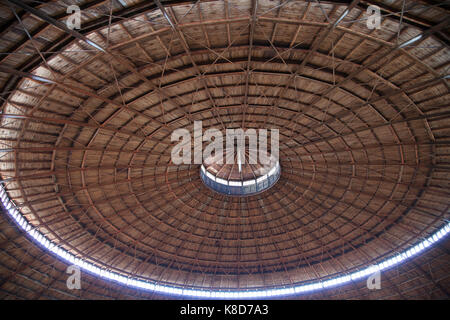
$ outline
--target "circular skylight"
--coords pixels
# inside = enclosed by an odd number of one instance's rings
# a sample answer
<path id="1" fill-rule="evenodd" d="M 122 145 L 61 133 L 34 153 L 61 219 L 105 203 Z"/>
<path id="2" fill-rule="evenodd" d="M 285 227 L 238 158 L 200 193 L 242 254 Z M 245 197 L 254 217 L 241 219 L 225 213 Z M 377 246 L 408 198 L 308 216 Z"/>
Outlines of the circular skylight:
<path id="1" fill-rule="evenodd" d="M 281 168 L 278 159 L 272 155 L 267 155 L 265 162 L 257 161 L 255 155 L 258 153 L 250 151 L 247 153 L 242 152 L 242 157 L 237 151 L 232 158 L 233 161 L 225 163 L 218 161 L 216 157 L 206 158 L 200 169 L 200 175 L 203 182 L 207 187 L 219 193 L 231 196 L 245 196 L 257 194 L 265 191 L 272 187 L 279 179 L 281 174 Z"/>
<path id="2" fill-rule="evenodd" d="M 267 190 L 273 186 L 278 180 L 281 174 L 281 170 L 278 160 L 272 168 L 265 174 L 261 176 L 246 180 L 231 180 L 223 179 L 217 176 L 216 176 L 206 169 L 204 165 L 201 165 L 200 175 L 203 182 L 206 186 L 215 191 L 226 195 L 243 196 L 256 194 Z"/>

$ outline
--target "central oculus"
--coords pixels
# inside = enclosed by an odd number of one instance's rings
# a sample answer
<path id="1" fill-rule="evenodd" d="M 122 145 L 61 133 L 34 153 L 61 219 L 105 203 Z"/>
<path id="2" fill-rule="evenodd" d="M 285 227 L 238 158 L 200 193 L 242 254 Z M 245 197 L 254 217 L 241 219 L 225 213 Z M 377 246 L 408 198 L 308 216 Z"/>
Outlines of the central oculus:
<path id="1" fill-rule="evenodd" d="M 211 156 L 205 159 L 200 169 L 200 175 L 203 182 L 207 187 L 221 194 L 232 196 L 247 196 L 257 194 L 265 191 L 272 187 L 279 179 L 281 172 L 279 162 L 275 157 L 271 155 L 266 165 L 262 164 L 255 159 L 250 158 L 257 152 L 247 152 L 243 153 L 234 151 L 235 150 L 225 150 L 227 153 L 232 152 L 234 159 L 234 163 L 219 163 L 222 161 L 216 161 L 215 157 Z"/>

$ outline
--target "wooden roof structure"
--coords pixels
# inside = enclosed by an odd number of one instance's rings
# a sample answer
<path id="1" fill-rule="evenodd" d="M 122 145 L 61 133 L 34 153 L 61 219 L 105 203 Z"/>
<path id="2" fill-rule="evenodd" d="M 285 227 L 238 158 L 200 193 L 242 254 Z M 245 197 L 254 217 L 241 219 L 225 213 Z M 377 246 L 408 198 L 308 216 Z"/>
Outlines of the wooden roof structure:
<path id="1" fill-rule="evenodd" d="M 330 278 L 372 265 L 421 241 L 448 222 L 450 203 L 449 2 L 426 0 L 361 1 L 218 0 L 182 1 L 96 0 L 76 1 L 82 12 L 81 29 L 70 29 L 66 26 L 68 1 L 26 1 L 8 0 L 0 2 L 0 83 L 1 91 L 0 166 L 1 181 L 9 196 L 29 222 L 50 239 L 78 257 L 115 272 L 165 284 L 192 288 L 241 290 L 280 287 Z M 249 197 L 229 197 L 213 192 L 201 183 L 198 165 L 175 165 L 171 163 L 171 133 L 179 127 L 191 130 L 194 121 L 201 120 L 204 128 L 279 128 L 281 177 L 269 191 Z M 156 294 L 126 288 L 86 275 L 86 288 L 77 293 L 65 288 L 65 264 L 36 245 L 2 212 L 0 219 L 0 298 L 31 299 L 165 298 Z M 386 286 L 378 291 L 367 290 L 363 281 L 299 298 L 449 298 L 450 282 L 449 240 L 436 244 L 423 255 L 385 273 Z M 382 15 L 380 28 L 368 28 L 366 9 L 373 4 L 379 7 Z"/>

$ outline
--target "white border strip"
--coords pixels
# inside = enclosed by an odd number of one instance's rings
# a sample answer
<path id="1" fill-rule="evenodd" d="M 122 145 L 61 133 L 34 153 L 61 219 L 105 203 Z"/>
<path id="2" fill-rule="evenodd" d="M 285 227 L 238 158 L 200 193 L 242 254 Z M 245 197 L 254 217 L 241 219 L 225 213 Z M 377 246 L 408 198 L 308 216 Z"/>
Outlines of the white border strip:
<path id="1" fill-rule="evenodd" d="M 54 243 L 41 233 L 28 222 L 15 206 L 9 198 L 2 185 L 0 185 L 0 199 L 9 215 L 14 219 L 18 226 L 42 246 L 66 262 L 72 264 L 76 265 L 88 272 L 106 279 L 112 280 L 127 286 L 167 294 L 204 298 L 229 298 L 233 299 L 246 298 L 259 298 L 274 297 L 314 291 L 343 284 L 366 277 L 378 271 L 382 271 L 399 264 L 423 251 L 446 236 L 450 231 L 450 222 L 447 222 L 444 226 L 431 236 L 407 250 L 383 261 L 377 264 L 349 274 L 340 276 L 326 281 L 317 281 L 312 283 L 283 288 L 276 288 L 268 290 L 227 291 L 223 290 L 188 289 L 174 286 L 164 285 L 134 277 L 127 277 L 118 273 L 109 271 L 98 267 L 91 263 L 76 257 L 66 250 Z"/>

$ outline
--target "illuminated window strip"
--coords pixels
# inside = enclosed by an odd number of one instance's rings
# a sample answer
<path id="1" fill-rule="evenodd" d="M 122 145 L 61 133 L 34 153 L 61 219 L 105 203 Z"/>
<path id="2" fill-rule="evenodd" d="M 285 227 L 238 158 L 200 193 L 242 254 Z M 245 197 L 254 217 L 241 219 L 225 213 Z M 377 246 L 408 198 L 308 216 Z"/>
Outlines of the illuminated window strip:
<path id="1" fill-rule="evenodd" d="M 262 182 L 267 179 L 268 175 L 267 177 L 267 173 L 266 175 L 260 177 L 256 179 L 257 184 L 258 183 Z"/>
<path id="2" fill-rule="evenodd" d="M 343 284 L 366 277 L 378 271 L 385 270 L 406 260 L 416 255 L 443 238 L 450 232 L 450 222 L 448 222 L 440 229 L 432 235 L 418 244 L 403 252 L 372 266 L 366 268 L 352 273 L 327 280 L 285 288 L 277 288 L 266 290 L 257 290 L 237 291 L 190 289 L 158 284 L 137 278 L 127 277 L 120 274 L 103 269 L 76 257 L 72 254 L 56 244 L 47 239 L 37 228 L 33 228 L 17 209 L 13 203 L 8 197 L 2 185 L 0 185 L 0 198 L 8 213 L 20 227 L 24 231 L 37 242 L 48 250 L 67 262 L 76 265 L 85 270 L 91 273 L 127 286 L 168 294 L 204 298 L 224 298 L 228 299 L 273 297 L 314 291 Z"/>
<path id="3" fill-rule="evenodd" d="M 228 185 L 228 181 L 227 180 L 216 177 L 215 181 L 218 183 L 225 185 Z"/>
<path id="4" fill-rule="evenodd" d="M 279 169 L 279 162 L 277 162 L 275 166 L 271 169 L 269 173 L 256 179 L 246 180 L 242 182 L 242 186 L 247 186 L 259 183 L 263 181 L 268 179 L 271 176 L 276 175 Z M 236 181 L 230 180 L 230 181 L 216 177 L 205 168 L 204 165 L 201 165 L 201 171 L 210 179 L 216 182 L 224 185 L 235 186 L 241 186 L 240 181 Z"/>
<path id="5" fill-rule="evenodd" d="M 215 176 L 213 175 L 208 171 L 206 171 L 206 176 L 210 179 L 214 181 L 215 181 Z"/>

